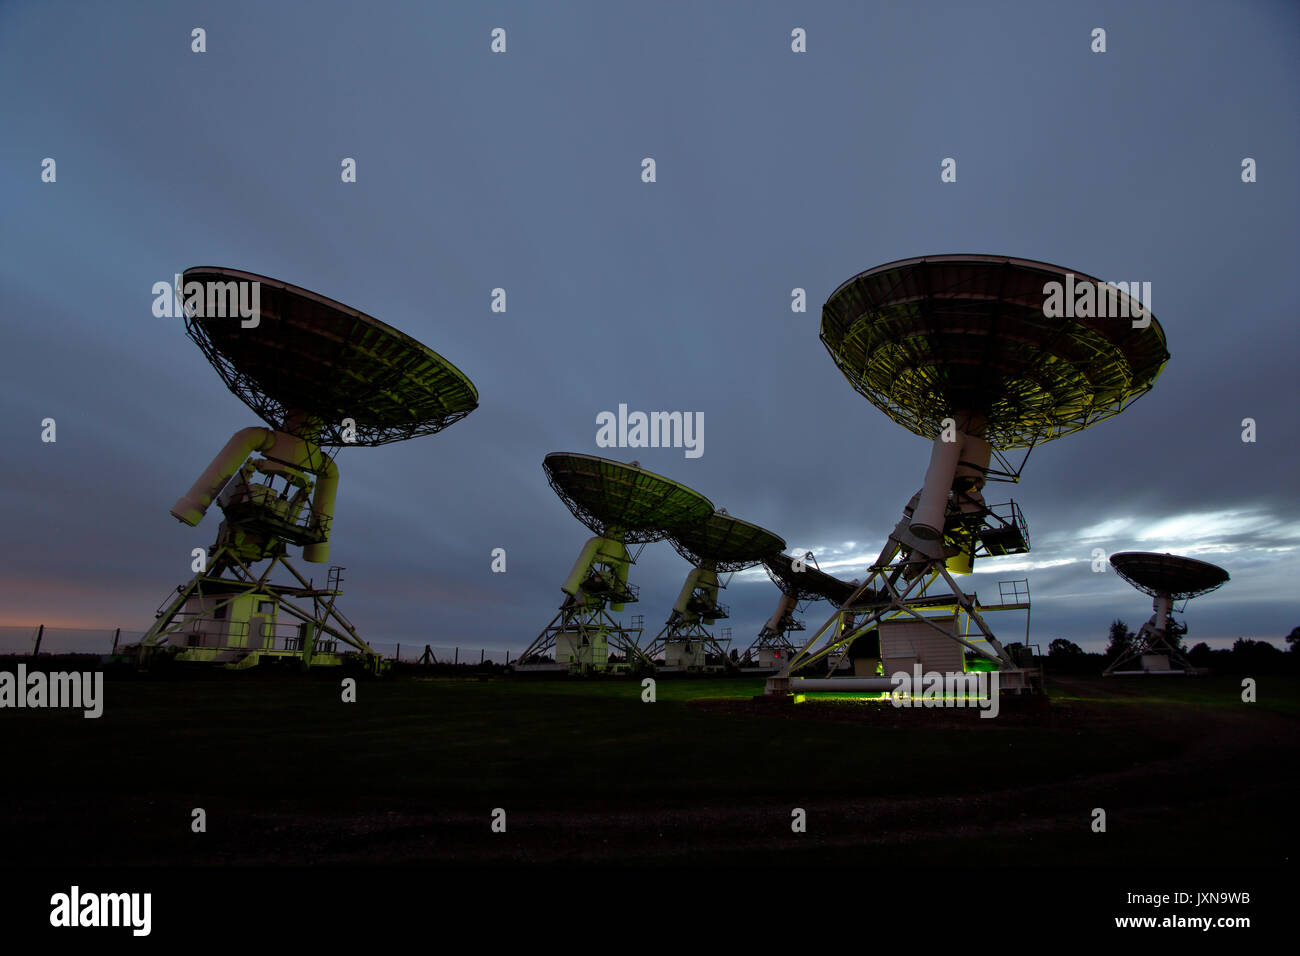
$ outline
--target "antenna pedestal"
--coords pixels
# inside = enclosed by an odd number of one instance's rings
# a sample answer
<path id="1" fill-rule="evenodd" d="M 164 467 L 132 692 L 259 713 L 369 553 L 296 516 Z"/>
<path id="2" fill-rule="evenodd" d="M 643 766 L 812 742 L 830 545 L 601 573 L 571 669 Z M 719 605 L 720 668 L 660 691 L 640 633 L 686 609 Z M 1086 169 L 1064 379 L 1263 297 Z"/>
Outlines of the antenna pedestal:
<path id="1" fill-rule="evenodd" d="M 623 669 L 654 669 L 639 647 L 640 628 L 625 628 L 610 615 L 606 608 L 621 611 L 625 604 L 637 602 L 637 588 L 627 582 L 629 566 L 635 562 L 622 535 L 596 535 L 585 544 L 570 574 L 561 587 L 566 597 L 557 614 L 512 665 L 517 670 L 551 670 L 582 674 Z M 611 648 L 624 654 L 623 664 L 610 661 Z"/>
<path id="2" fill-rule="evenodd" d="M 758 635 L 741 656 L 741 665 L 767 670 L 782 668 L 798 649 L 788 635 L 806 629 L 805 622 L 794 617 L 799 602 L 795 595 L 782 593 L 776 609 L 761 629 Z"/>
<path id="3" fill-rule="evenodd" d="M 334 603 L 341 592 L 341 568 L 331 568 L 327 588 L 317 588 L 296 569 L 284 553 L 275 554 L 260 573 L 253 571 L 231 543 L 230 529 L 224 522 L 218 541 L 210 550 L 209 569 L 194 576 L 160 611 L 138 646 L 138 662 L 143 670 L 160 654 L 166 653 L 179 661 L 219 664 L 231 669 L 245 669 L 267 661 L 297 662 L 301 667 L 340 665 L 351 655 L 359 656 L 369 671 L 380 674 L 385 666 L 381 656 L 368 645 Z M 279 565 L 289 572 L 296 584 L 275 583 L 270 578 Z"/>
<path id="4" fill-rule="evenodd" d="M 718 591 L 726 586 L 719 583 L 715 569 L 695 566 L 688 574 L 669 619 L 644 652 L 646 658 L 654 662 L 658 670 L 694 672 L 735 668 L 736 664 L 729 659 L 727 649 L 708 629 L 715 621 L 729 618 L 729 608 L 718 601 Z M 716 656 L 722 663 L 710 663 L 709 656 Z M 656 661 L 662 654 L 663 664 Z"/>
<path id="5" fill-rule="evenodd" d="M 948 567 L 955 560 L 968 565 L 977 556 L 992 553 L 983 541 L 987 530 L 1002 534 L 1007 526 L 1017 528 L 1018 552 L 1028 551 L 1027 533 L 1013 503 L 1008 507 L 1016 521 L 1005 522 L 993 509 L 972 507 L 972 497 L 955 493 L 947 508 L 942 534 L 933 541 L 916 536 L 912 514 L 904 513 L 864 582 L 796 652 L 776 677 L 768 679 L 767 694 L 789 693 L 794 673 L 823 667 L 828 676 L 849 668 L 853 643 L 872 632 L 879 631 L 885 676 L 915 659 L 925 670 L 964 671 L 967 651 L 988 661 L 1001 672 L 1003 691 L 1035 690 L 1042 676 L 1017 648 L 1015 655 L 999 641 L 982 616 L 976 597 L 961 590 Z M 1004 539 L 997 553 L 1013 553 Z M 1016 607 L 1029 608 L 1027 599 Z M 979 633 L 969 633 L 972 623 Z"/>
<path id="6" fill-rule="evenodd" d="M 1143 626 L 1127 648 L 1103 672 L 1103 676 L 1139 674 L 1178 674 L 1193 676 L 1202 672 L 1191 663 L 1181 648 L 1180 638 L 1187 630 L 1186 626 L 1177 622 L 1173 616 L 1173 602 L 1170 594 L 1162 593 L 1155 596 L 1153 603 L 1154 613 Z"/>
<path id="7" fill-rule="evenodd" d="M 215 499 L 225 514 L 215 543 L 209 548 L 206 564 L 159 613 L 138 647 L 142 667 L 165 650 L 177 660 L 210 662 L 241 670 L 267 660 L 296 660 L 303 666 L 341 664 L 344 654 L 356 652 L 373 672 L 383 670 L 382 657 L 366 644 L 334 604 L 341 592 L 339 568 L 330 568 L 330 586 L 316 590 L 288 559 L 289 546 L 302 546 L 304 559 L 315 564 L 328 559 L 330 526 L 339 471 L 332 459 L 307 437 L 255 426 L 236 433 L 171 512 L 186 524 L 197 525 Z M 279 565 L 288 571 L 295 583 L 276 583 L 270 579 Z M 259 573 L 252 566 L 268 561 Z M 339 643 L 353 650 L 339 651 Z"/>

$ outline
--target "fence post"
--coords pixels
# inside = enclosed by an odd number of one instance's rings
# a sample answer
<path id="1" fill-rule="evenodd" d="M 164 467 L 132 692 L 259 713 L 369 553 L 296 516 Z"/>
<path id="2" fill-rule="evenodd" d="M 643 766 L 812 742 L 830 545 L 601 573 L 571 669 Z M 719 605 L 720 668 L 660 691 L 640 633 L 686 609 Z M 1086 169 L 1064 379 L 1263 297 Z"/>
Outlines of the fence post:
<path id="1" fill-rule="evenodd" d="M 38 627 L 38 633 L 35 640 L 35 645 L 32 653 L 32 657 L 39 656 L 40 648 L 42 641 L 45 627 L 43 624 Z"/>
<path id="2" fill-rule="evenodd" d="M 454 650 L 454 664 L 458 664 L 458 646 Z"/>
<path id="3" fill-rule="evenodd" d="M 395 657 L 395 661 L 400 661 L 400 643 L 398 643 L 396 652 Z"/>
<path id="4" fill-rule="evenodd" d="M 485 649 L 481 648 L 480 661 L 480 665 L 484 664 L 485 656 Z"/>

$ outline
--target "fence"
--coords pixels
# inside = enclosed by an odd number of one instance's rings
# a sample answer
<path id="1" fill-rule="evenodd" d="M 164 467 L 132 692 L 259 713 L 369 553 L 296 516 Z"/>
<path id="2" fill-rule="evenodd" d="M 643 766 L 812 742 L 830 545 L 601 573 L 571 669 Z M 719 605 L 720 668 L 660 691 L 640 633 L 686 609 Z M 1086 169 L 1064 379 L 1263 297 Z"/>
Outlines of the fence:
<path id="1" fill-rule="evenodd" d="M 36 652 L 39 638 L 39 654 L 46 655 L 77 654 L 82 653 L 103 655 L 111 652 L 116 638 L 118 644 L 123 645 L 139 641 L 144 635 L 144 631 L 131 631 L 112 628 L 77 628 L 26 626 L 0 626 L 0 655 L 30 655 Z"/>
<path id="2" fill-rule="evenodd" d="M 412 641 L 396 643 L 370 642 L 370 646 L 385 658 L 410 663 L 420 662 L 425 656 L 427 646 L 435 661 L 440 664 L 453 663 L 476 665 L 482 663 L 504 664 L 515 661 L 520 654 L 519 650 L 492 649 L 463 645 L 429 645 Z"/>
<path id="3" fill-rule="evenodd" d="M 25 626 L 0 626 L 0 655 L 31 655 L 36 652 L 39 638 L 39 654 L 44 655 L 76 654 L 81 653 L 104 655 L 111 653 L 114 647 L 135 643 L 142 639 L 145 632 L 111 628 L 80 628 Z M 416 641 L 397 643 L 371 642 L 370 646 L 385 658 L 415 664 L 426 658 L 426 646 L 437 663 L 452 663 L 475 665 L 482 663 L 504 664 L 516 660 L 520 651 L 484 648 L 467 644 L 430 645 Z"/>

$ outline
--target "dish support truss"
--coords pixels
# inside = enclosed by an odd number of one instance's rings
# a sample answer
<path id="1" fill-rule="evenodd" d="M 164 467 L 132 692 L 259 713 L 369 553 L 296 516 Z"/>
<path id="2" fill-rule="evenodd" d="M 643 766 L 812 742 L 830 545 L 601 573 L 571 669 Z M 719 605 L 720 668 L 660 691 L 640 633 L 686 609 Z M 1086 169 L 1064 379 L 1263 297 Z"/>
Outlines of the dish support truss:
<path id="1" fill-rule="evenodd" d="M 806 623 L 794 616 L 798 609 L 798 597 L 782 592 L 776 609 L 765 623 L 756 637 L 741 655 L 741 666 L 782 667 L 799 649 L 790 638 L 790 634 L 806 630 Z"/>
<path id="2" fill-rule="evenodd" d="M 638 601 L 638 588 L 628 583 L 628 572 L 635 559 L 629 552 L 623 535 L 616 530 L 588 539 L 569 575 L 561 587 L 566 597 L 557 613 L 517 660 L 515 670 L 539 669 L 564 670 L 574 673 L 608 672 L 625 667 L 640 670 L 653 670 L 653 665 L 639 646 L 641 631 L 639 627 L 626 628 L 613 618 L 606 608 L 621 612 L 626 604 Z M 611 647 L 625 655 L 621 666 L 608 660 Z M 548 655 L 555 657 L 553 662 L 542 660 Z"/>
<path id="3" fill-rule="evenodd" d="M 1185 675 L 1192 675 L 1200 673 L 1179 647 L 1179 638 L 1187 632 L 1187 626 L 1175 620 L 1172 613 L 1176 610 L 1182 612 L 1186 605 L 1186 600 L 1175 602 L 1170 593 L 1157 593 L 1153 601 L 1153 614 L 1143 626 L 1127 648 L 1103 672 L 1103 676 L 1131 673 L 1148 673 L 1145 667 L 1126 671 L 1120 668 L 1133 661 L 1141 662 L 1144 655 L 1163 655 Z M 1155 673 L 1177 673 L 1172 670 Z"/>
<path id="4" fill-rule="evenodd" d="M 271 658 L 298 658 L 303 666 L 343 663 L 337 651 L 339 642 L 354 649 L 375 673 L 382 669 L 381 656 L 362 640 L 351 623 L 334 604 L 341 592 L 341 567 L 330 567 L 328 588 L 315 588 L 283 554 L 275 557 L 257 574 L 220 542 L 211 551 L 212 572 L 199 573 L 177 590 L 177 596 L 164 606 L 139 645 L 139 661 L 143 668 L 166 646 L 176 647 L 178 660 L 223 662 L 239 670 Z M 278 614 L 268 616 L 278 622 L 272 630 L 258 632 L 247 626 L 241 631 L 232 624 L 222 627 L 216 615 L 227 611 L 244 597 L 274 602 Z M 297 587 L 273 584 L 269 580 L 277 566 L 283 566 L 298 583 Z M 284 632 L 283 616 L 287 615 L 298 622 L 289 633 Z M 199 614 L 186 609 L 192 600 L 204 608 Z"/>
<path id="5" fill-rule="evenodd" d="M 829 598 L 824 587 L 802 585 L 769 564 L 766 569 L 769 578 L 782 593 L 777 606 L 756 637 L 740 656 L 741 667 L 779 670 L 792 658 L 799 648 L 788 635 L 806 630 L 806 622 L 793 616 L 812 603 Z M 802 558 L 792 559 L 792 573 L 805 569 L 805 562 L 821 572 L 813 552 L 805 552 Z"/>
<path id="6" fill-rule="evenodd" d="M 694 567 L 688 574 L 668 620 L 643 653 L 645 658 L 652 661 L 663 654 L 663 667 L 688 671 L 734 669 L 738 665 L 729 659 L 727 647 L 708 629 L 717 621 L 729 618 L 730 607 L 718 601 L 718 591 L 726 587 L 719 579 L 714 569 L 704 565 Z M 711 654 L 719 658 L 721 663 L 709 664 L 707 658 Z"/>
<path id="7" fill-rule="evenodd" d="M 976 655 L 991 660 L 1008 679 L 1003 683 L 1004 690 L 1028 689 L 1037 678 L 999 641 L 980 611 L 1029 609 L 1027 586 L 1022 596 L 1018 590 L 997 605 L 980 606 L 974 595 L 963 592 L 953 577 L 953 571 L 968 573 L 975 558 L 1028 552 L 1029 546 L 1027 527 L 1014 501 L 989 508 L 977 491 L 953 491 L 946 508 L 940 536 L 932 539 L 913 533 L 913 514 L 921 494 L 914 496 L 864 581 L 840 608 L 797 650 L 779 674 L 767 680 L 767 694 L 789 694 L 792 674 L 824 664 L 827 676 L 839 669 L 853 642 L 878 627 L 885 620 L 909 618 L 919 620 Z M 948 630 L 922 612 L 939 608 L 955 608 L 980 633 L 961 635 Z M 930 587 L 942 582 L 949 593 L 932 593 Z"/>
<path id="8" fill-rule="evenodd" d="M 249 668 L 265 658 L 297 658 L 303 666 L 342 663 L 338 642 L 354 650 L 374 673 L 382 670 L 382 658 L 361 637 L 334 603 L 341 592 L 341 568 L 330 567 L 327 588 L 317 588 L 288 560 L 288 545 L 301 546 L 307 562 L 323 562 L 329 555 L 329 535 L 338 472 L 333 460 L 309 439 L 272 429 L 248 428 L 236 433 L 171 513 L 186 524 L 197 525 L 215 499 L 225 515 L 216 541 L 208 550 L 203 567 L 157 612 L 155 621 L 138 645 L 138 661 L 143 668 L 165 648 L 173 649 L 178 660 L 221 662 L 233 668 Z M 259 612 L 239 621 L 230 613 L 256 600 Z M 270 578 L 279 566 L 289 573 L 295 584 L 274 583 Z M 283 624 L 281 612 L 297 624 Z M 260 602 L 274 605 L 263 613 Z M 253 569 L 264 561 L 269 562 L 259 571 Z"/>

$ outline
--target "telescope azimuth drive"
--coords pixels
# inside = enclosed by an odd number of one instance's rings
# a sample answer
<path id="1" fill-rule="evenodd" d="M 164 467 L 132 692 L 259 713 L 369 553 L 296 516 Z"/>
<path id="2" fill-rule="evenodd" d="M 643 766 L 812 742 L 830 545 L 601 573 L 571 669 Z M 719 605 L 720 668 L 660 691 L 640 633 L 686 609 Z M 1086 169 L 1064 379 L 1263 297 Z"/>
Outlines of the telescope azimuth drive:
<path id="1" fill-rule="evenodd" d="M 940 255 L 899 260 L 860 273 L 838 287 L 823 306 L 820 338 L 848 383 L 891 419 L 933 443 L 923 488 L 913 497 L 859 591 L 845 603 L 872 608 L 851 627 L 832 630 L 833 617 L 802 647 L 778 677 L 769 680 L 769 693 L 789 693 L 791 673 L 822 661 L 836 670 L 854 640 L 879 626 L 885 674 L 920 662 L 924 670 L 964 671 L 966 652 L 992 660 L 1003 674 L 1003 690 L 1029 690 L 1035 673 L 1026 648 L 1008 652 L 982 618 L 976 596 L 964 594 L 950 575 L 971 572 L 975 559 L 1029 551 L 1028 527 L 1014 501 L 990 507 L 982 494 L 987 480 L 1017 482 L 1031 448 L 1112 418 L 1151 389 L 1169 357 L 1163 330 L 1148 310 L 1122 290 L 1087 275 L 1035 260 L 985 255 Z M 1088 308 L 1049 309 L 1049 287 L 1092 292 Z M 982 608 L 1028 608 L 1028 594 L 1016 585 L 1011 597 Z M 925 590 L 941 578 L 951 593 L 944 604 Z M 981 633 L 969 639 L 957 633 L 957 621 L 963 618 Z M 1015 465 L 1007 452 L 1025 452 Z"/>
<path id="2" fill-rule="evenodd" d="M 673 532 L 668 538 L 675 550 L 692 565 L 667 622 L 645 651 L 645 656 L 653 661 L 663 654 L 662 671 L 696 671 L 737 666 L 727 657 L 727 648 L 708 630 L 717 620 L 729 618 L 730 608 L 719 602 L 719 591 L 727 586 L 718 579 L 719 573 L 730 574 L 756 565 L 784 550 L 785 540 L 763 528 L 718 510 L 703 520 Z"/>
<path id="3" fill-rule="evenodd" d="M 215 500 L 225 515 L 203 568 L 162 608 L 138 647 L 142 665 L 164 649 L 180 660 L 213 662 L 244 669 L 266 659 L 295 659 L 305 666 L 343 663 L 340 641 L 378 671 L 381 660 L 334 604 L 341 591 L 341 567 L 330 567 L 325 588 L 316 586 L 289 562 L 288 547 L 301 547 L 308 563 L 326 563 L 339 472 L 329 448 L 380 445 L 439 432 L 477 408 L 478 394 L 469 379 L 439 354 L 379 320 L 311 291 L 251 272 L 200 266 L 183 273 L 187 292 L 194 282 L 207 291 L 208 309 L 185 307 L 185 329 L 230 390 L 270 427 L 248 427 L 235 434 L 171 512 L 178 520 L 195 527 Z M 211 304 L 250 286 L 256 290 L 257 318 L 251 324 Z M 270 577 L 281 566 L 294 581 L 276 584 Z"/>
<path id="4" fill-rule="evenodd" d="M 1230 579 L 1226 570 L 1210 563 L 1187 557 L 1149 552 L 1119 552 L 1109 558 L 1110 563 L 1125 581 L 1153 598 L 1153 615 L 1143 626 L 1129 646 L 1103 671 L 1103 676 L 1145 673 L 1192 675 L 1198 673 L 1181 649 L 1180 642 L 1188 627 L 1173 618 L 1176 603 L 1180 612 L 1188 600 L 1215 591 Z M 1140 665 L 1137 669 L 1120 670 L 1123 666 L 1135 661 Z"/>
<path id="5" fill-rule="evenodd" d="M 628 571 L 641 551 L 631 555 L 627 547 L 661 540 L 674 531 L 704 519 L 715 510 L 707 498 L 671 479 L 630 464 L 580 453 L 551 453 L 542 462 L 549 484 L 573 514 L 593 532 L 561 588 L 565 596 L 557 614 L 517 660 L 517 670 L 562 670 L 581 673 L 629 668 L 650 669 L 654 667 L 639 646 L 640 627 L 623 627 L 606 609 L 621 612 L 626 604 L 638 601 L 637 588 L 628 583 Z M 610 661 L 610 647 L 624 654 L 621 664 Z"/>

